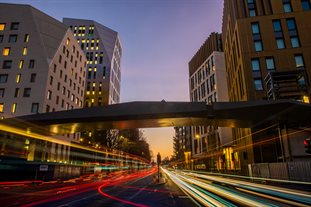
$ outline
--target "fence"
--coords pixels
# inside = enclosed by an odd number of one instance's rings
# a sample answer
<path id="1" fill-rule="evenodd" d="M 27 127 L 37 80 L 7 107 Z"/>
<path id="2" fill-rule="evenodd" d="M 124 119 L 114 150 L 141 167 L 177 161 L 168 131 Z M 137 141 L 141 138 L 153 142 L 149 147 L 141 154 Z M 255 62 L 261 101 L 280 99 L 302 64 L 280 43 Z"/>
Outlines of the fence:
<path id="1" fill-rule="evenodd" d="M 285 180 L 302 181 L 311 182 L 311 161 L 295 161 L 295 162 L 273 163 L 267 163 L 249 164 L 250 176 L 251 174 L 253 177 L 257 177 L 268 178 Z"/>

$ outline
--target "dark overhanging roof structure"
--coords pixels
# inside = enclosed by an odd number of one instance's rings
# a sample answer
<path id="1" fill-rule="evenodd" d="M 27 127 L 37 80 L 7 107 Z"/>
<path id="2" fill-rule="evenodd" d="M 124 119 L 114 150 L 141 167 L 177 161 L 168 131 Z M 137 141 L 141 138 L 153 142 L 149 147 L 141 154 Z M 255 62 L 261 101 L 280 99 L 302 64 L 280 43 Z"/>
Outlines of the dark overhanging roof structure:
<path id="1" fill-rule="evenodd" d="M 124 129 L 139 128 L 162 127 L 204 125 L 209 125 L 227 127 L 233 127 L 246 128 L 255 127 L 261 124 L 286 122 L 287 123 L 302 123 L 307 125 L 311 124 L 311 105 L 289 100 L 278 100 L 276 101 L 233 102 L 218 102 L 211 105 L 207 105 L 203 102 L 132 102 L 96 107 L 31 115 L 1 120 L 0 124 L 16 127 L 22 129 L 43 134 L 52 135 L 70 133 L 92 130 L 113 129 Z"/>

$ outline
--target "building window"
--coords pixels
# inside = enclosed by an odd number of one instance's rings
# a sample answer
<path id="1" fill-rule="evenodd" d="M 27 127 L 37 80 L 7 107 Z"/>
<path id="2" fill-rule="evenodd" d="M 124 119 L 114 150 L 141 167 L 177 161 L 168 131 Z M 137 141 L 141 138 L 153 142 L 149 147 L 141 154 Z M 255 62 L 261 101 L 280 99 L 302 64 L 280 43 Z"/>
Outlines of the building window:
<path id="1" fill-rule="evenodd" d="M 35 60 L 31 59 L 29 62 L 29 69 L 33 69 L 35 65 Z"/>
<path id="2" fill-rule="evenodd" d="M 50 85 L 54 84 L 53 83 L 53 78 L 54 77 L 50 76 Z"/>
<path id="3" fill-rule="evenodd" d="M 302 9 L 305 11 L 310 10 L 311 8 L 309 0 L 301 0 Z"/>
<path id="4" fill-rule="evenodd" d="M 283 0 L 283 8 L 285 13 L 292 12 L 292 7 L 290 1 L 291 0 Z"/>
<path id="5" fill-rule="evenodd" d="M 277 48 L 280 49 L 284 49 L 285 47 L 285 43 L 283 38 L 277 38 L 276 40 Z"/>
<path id="6" fill-rule="evenodd" d="M 27 55 L 27 47 L 24 47 L 23 50 L 22 55 L 25 55 L 23 56 Z"/>
<path id="7" fill-rule="evenodd" d="M 300 43 L 298 35 L 296 28 L 296 24 L 294 19 L 290 18 L 292 19 L 286 19 L 288 29 L 291 42 L 291 44 L 293 48 L 300 47 Z"/>
<path id="8" fill-rule="evenodd" d="M 31 112 L 32 113 L 38 113 L 39 109 L 39 103 L 32 103 Z"/>
<path id="9" fill-rule="evenodd" d="M 281 24 L 280 20 L 273 20 L 273 26 L 274 32 L 281 32 L 282 30 Z"/>
<path id="10" fill-rule="evenodd" d="M 256 40 L 255 42 L 254 40 L 255 51 L 258 52 L 263 51 L 262 41 L 260 40 Z"/>
<path id="11" fill-rule="evenodd" d="M 50 112 L 50 106 L 48 105 L 46 105 L 46 113 Z"/>
<path id="12" fill-rule="evenodd" d="M 18 97 L 19 95 L 19 88 L 15 88 L 15 90 L 14 97 Z"/>
<path id="13" fill-rule="evenodd" d="M 6 74 L 0 74 L 0 83 L 7 83 L 8 77 L 8 75 Z"/>
<path id="14" fill-rule="evenodd" d="M 16 77 L 16 83 L 20 83 L 21 79 L 21 74 L 17 74 Z"/>
<path id="15" fill-rule="evenodd" d="M 16 112 L 17 104 L 18 103 L 13 103 L 12 105 L 11 112 L 14 113 Z"/>
<path id="16" fill-rule="evenodd" d="M 70 45 L 70 40 L 71 39 L 67 38 L 66 43 L 66 45 Z"/>
<path id="17" fill-rule="evenodd" d="M 260 79 L 254 79 L 254 83 L 255 89 L 256 91 L 260 91 L 263 90 L 262 80 Z"/>
<path id="18" fill-rule="evenodd" d="M 10 35 L 9 38 L 9 43 L 12 43 L 17 42 L 17 35 Z"/>
<path id="19" fill-rule="evenodd" d="M 52 91 L 48 90 L 47 95 L 47 99 L 50 100 L 51 100 L 52 95 Z"/>
<path id="20" fill-rule="evenodd" d="M 14 30 L 18 30 L 19 26 L 19 23 L 18 22 L 14 22 L 12 23 L 11 24 L 11 28 L 9 29 Z"/>
<path id="21" fill-rule="evenodd" d="M 36 81 L 36 74 L 34 73 L 31 74 L 30 82 L 33 83 Z"/>
<path id="22" fill-rule="evenodd" d="M 3 37 L 5 36 L 1 35 L 0 36 L 0 43 L 4 42 L 3 41 Z"/>
<path id="23" fill-rule="evenodd" d="M 266 60 L 266 66 L 267 70 L 275 70 L 274 58 L 272 57 L 268 57 L 264 60 Z"/>
<path id="24" fill-rule="evenodd" d="M 296 68 L 299 68 L 304 67 L 304 60 L 302 55 L 300 53 L 299 55 L 295 55 L 295 60 Z"/>
<path id="25" fill-rule="evenodd" d="M 247 0 L 248 5 L 249 17 L 252 17 L 256 16 L 256 8 L 255 1 L 253 0 Z"/>
<path id="26" fill-rule="evenodd" d="M 5 29 L 6 24 L 4 23 L 0 23 L 0 31 L 6 30 Z"/>
<path id="27" fill-rule="evenodd" d="M 5 69 L 11 69 L 12 65 L 12 60 L 5 60 L 4 59 L 2 68 Z"/>
<path id="28" fill-rule="evenodd" d="M 31 88 L 24 88 L 23 97 L 30 97 L 31 92 Z"/>
<path id="29" fill-rule="evenodd" d="M 24 38 L 24 42 L 27 43 L 29 42 L 29 34 L 25 34 Z"/>
<path id="30" fill-rule="evenodd" d="M 252 68 L 252 70 L 253 72 L 260 71 L 260 62 L 258 58 L 255 58 L 251 60 Z"/>
<path id="31" fill-rule="evenodd" d="M 9 56 L 10 54 L 10 47 L 6 47 L 4 48 L 3 49 L 3 54 L 2 52 L 3 56 Z"/>
<path id="32" fill-rule="evenodd" d="M 287 22 L 287 26 L 289 31 L 296 31 L 296 24 L 294 19 L 287 19 L 286 22 Z"/>
<path id="33" fill-rule="evenodd" d="M 254 22 L 256 23 L 251 23 L 252 30 L 252 34 L 259 34 L 260 33 L 259 24 L 258 22 Z"/>
<path id="34" fill-rule="evenodd" d="M 3 113 L 4 111 L 4 103 L 0 103 L 0 113 Z"/>
<path id="35" fill-rule="evenodd" d="M 19 65 L 19 69 L 22 69 L 24 64 L 24 60 L 20 60 Z"/>
<path id="36" fill-rule="evenodd" d="M 301 47 L 300 46 L 300 42 L 298 36 L 292 36 L 294 37 L 290 37 L 291 45 L 293 48 Z"/>
<path id="37" fill-rule="evenodd" d="M 5 89 L 4 88 L 0 88 L 0 98 L 3 98 L 4 97 Z"/>

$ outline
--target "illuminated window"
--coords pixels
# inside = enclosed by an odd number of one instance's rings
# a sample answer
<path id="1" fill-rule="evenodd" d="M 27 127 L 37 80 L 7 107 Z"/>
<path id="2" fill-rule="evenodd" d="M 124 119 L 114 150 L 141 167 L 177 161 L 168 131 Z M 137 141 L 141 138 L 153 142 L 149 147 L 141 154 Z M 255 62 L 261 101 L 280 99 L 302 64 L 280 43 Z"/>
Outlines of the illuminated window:
<path id="1" fill-rule="evenodd" d="M 3 56 L 7 56 L 10 55 L 10 47 L 7 47 L 3 49 Z"/>
<path id="2" fill-rule="evenodd" d="M 24 38 L 24 42 L 27 42 L 25 43 L 29 42 L 29 34 L 25 34 Z"/>
<path id="3" fill-rule="evenodd" d="M 14 113 L 16 112 L 17 104 L 18 103 L 13 103 L 12 105 L 11 112 Z"/>
<path id="4" fill-rule="evenodd" d="M 21 74 L 17 74 L 16 77 L 16 83 L 20 83 L 21 78 Z"/>
<path id="5" fill-rule="evenodd" d="M 0 103 L 0 113 L 3 113 L 4 109 L 4 103 Z"/>
<path id="6" fill-rule="evenodd" d="M 90 95 L 90 91 L 87 91 L 86 94 L 89 95 Z"/>
<path id="7" fill-rule="evenodd" d="M 7 24 L 3 23 L 0 23 L 0 31 L 6 30 L 5 29 L 5 25 Z"/>
<path id="8" fill-rule="evenodd" d="M 96 83 L 94 81 L 92 85 L 94 88 L 96 85 Z"/>
<path id="9" fill-rule="evenodd" d="M 26 55 L 27 55 L 27 47 L 24 47 L 23 49 L 23 53 L 21 54 Z"/>
<path id="10" fill-rule="evenodd" d="M 91 99 L 91 103 L 94 103 L 94 99 Z"/>
<path id="11" fill-rule="evenodd" d="M 19 69 L 22 69 L 23 68 L 24 60 L 20 60 L 19 65 Z"/>
<path id="12" fill-rule="evenodd" d="M 66 43 L 68 46 L 70 44 L 70 40 L 71 39 L 67 38 Z"/>
<path id="13" fill-rule="evenodd" d="M 48 90 L 47 95 L 47 99 L 50 100 L 51 100 L 52 95 L 52 91 Z"/>

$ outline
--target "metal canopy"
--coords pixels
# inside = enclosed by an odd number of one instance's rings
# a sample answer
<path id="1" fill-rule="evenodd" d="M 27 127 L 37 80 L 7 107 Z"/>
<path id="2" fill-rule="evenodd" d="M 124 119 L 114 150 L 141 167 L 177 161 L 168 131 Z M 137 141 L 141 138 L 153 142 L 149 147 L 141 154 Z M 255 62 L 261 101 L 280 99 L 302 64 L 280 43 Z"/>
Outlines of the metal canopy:
<path id="1" fill-rule="evenodd" d="M 49 135 L 61 134 L 78 132 L 91 130 L 114 129 L 146 128 L 155 127 L 171 127 L 175 126 L 210 125 L 228 127 L 238 127 L 245 128 L 257 126 L 264 123 L 272 123 L 281 122 L 311 124 L 311 105 L 289 100 L 278 100 L 276 101 L 233 102 L 220 102 L 207 105 L 203 102 L 135 102 L 123 103 L 105 106 L 79 109 L 64 111 L 24 116 L 2 120 L 0 121 L 0 125 L 9 126 L 13 126 L 22 129 Z"/>

